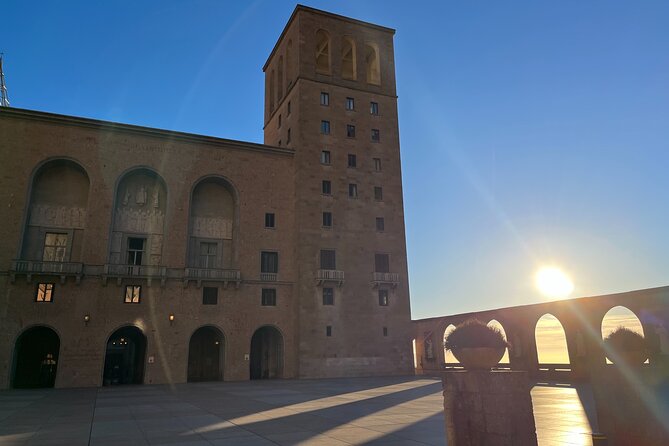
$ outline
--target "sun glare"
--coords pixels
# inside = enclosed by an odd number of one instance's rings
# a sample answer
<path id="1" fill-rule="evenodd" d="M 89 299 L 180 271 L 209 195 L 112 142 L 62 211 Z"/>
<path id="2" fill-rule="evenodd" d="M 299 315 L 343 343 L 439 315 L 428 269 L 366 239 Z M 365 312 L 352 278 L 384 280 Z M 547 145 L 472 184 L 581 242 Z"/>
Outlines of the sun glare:
<path id="1" fill-rule="evenodd" d="M 570 296 L 573 291 L 574 287 L 572 280 L 560 269 L 556 267 L 543 267 L 535 274 L 535 284 L 539 291 L 545 296 L 551 298 L 565 298 Z"/>

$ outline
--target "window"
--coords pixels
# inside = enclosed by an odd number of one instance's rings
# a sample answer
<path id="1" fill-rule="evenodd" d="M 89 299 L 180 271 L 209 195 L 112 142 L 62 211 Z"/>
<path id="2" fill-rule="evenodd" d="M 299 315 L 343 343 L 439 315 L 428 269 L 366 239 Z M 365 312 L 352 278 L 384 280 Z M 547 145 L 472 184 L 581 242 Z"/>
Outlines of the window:
<path id="1" fill-rule="evenodd" d="M 323 227 L 326 227 L 331 228 L 333 223 L 332 214 L 331 212 L 323 212 L 322 215 L 322 223 Z"/>
<path id="2" fill-rule="evenodd" d="M 321 154 L 321 164 L 328 165 L 332 164 L 331 163 L 331 155 L 330 151 L 322 151 Z"/>
<path id="3" fill-rule="evenodd" d="M 276 306 L 276 289 L 272 288 L 264 288 L 262 289 L 261 298 L 261 305 L 264 306 Z"/>
<path id="4" fill-rule="evenodd" d="M 140 303 L 141 295 L 141 286 L 137 285 L 127 285 L 125 288 L 125 292 L 124 303 Z"/>
<path id="5" fill-rule="evenodd" d="M 370 102 L 370 114 L 373 115 L 378 116 L 379 114 L 379 106 L 377 102 Z"/>
<path id="6" fill-rule="evenodd" d="M 388 329 L 387 327 L 383 327 L 383 335 L 384 337 L 388 336 Z"/>
<path id="7" fill-rule="evenodd" d="M 376 220 L 376 231 L 381 232 L 383 232 L 385 228 L 385 224 L 384 219 L 383 217 L 377 217 Z"/>
<path id="8" fill-rule="evenodd" d="M 352 138 L 356 137 L 355 136 L 355 127 L 356 126 L 348 124 L 350 125 L 347 125 L 347 137 Z"/>
<path id="9" fill-rule="evenodd" d="M 374 166 L 374 170 L 378 172 L 382 170 L 381 167 L 381 159 L 379 158 L 373 158 Z"/>
<path id="10" fill-rule="evenodd" d="M 351 183 L 350 185 L 349 183 L 349 198 L 357 198 L 358 194 L 357 188 L 357 184 L 355 184 Z"/>
<path id="11" fill-rule="evenodd" d="M 336 259 L 335 250 L 320 250 L 320 269 L 327 270 L 336 270 Z"/>
<path id="12" fill-rule="evenodd" d="M 372 129 L 371 132 L 371 140 L 374 142 L 379 142 L 380 140 L 380 131 L 377 129 Z"/>
<path id="13" fill-rule="evenodd" d="M 332 288 L 323 288 L 322 291 L 323 305 L 334 305 L 334 289 Z"/>
<path id="14" fill-rule="evenodd" d="M 322 120 L 321 123 L 321 133 L 324 134 L 329 135 L 330 133 L 330 122 L 325 120 Z"/>
<path id="15" fill-rule="evenodd" d="M 273 213 L 265 213 L 265 228 L 275 228 L 275 214 Z"/>
<path id="16" fill-rule="evenodd" d="M 329 93 L 325 92 L 321 92 L 320 97 L 320 105 L 325 106 L 329 106 Z"/>
<path id="17" fill-rule="evenodd" d="M 287 116 L 290 116 L 291 112 L 291 101 L 288 101 L 287 104 L 287 112 L 286 110 Z"/>
<path id="18" fill-rule="evenodd" d="M 330 326 L 326 326 L 326 335 L 327 337 L 331 337 L 332 335 L 332 327 Z"/>
<path id="19" fill-rule="evenodd" d="M 331 181 L 327 180 L 323 180 L 322 183 L 322 194 L 325 195 L 331 195 Z"/>
<path id="20" fill-rule="evenodd" d="M 53 293 L 55 285 L 54 283 L 38 283 L 35 296 L 35 302 L 52 302 L 53 297 Z"/>
<path id="21" fill-rule="evenodd" d="M 139 238 L 129 237 L 127 241 L 128 242 L 127 263 L 129 265 L 142 265 L 142 261 L 145 243 L 145 238 Z"/>
<path id="22" fill-rule="evenodd" d="M 280 113 L 278 116 L 278 128 L 280 128 L 282 123 L 282 117 Z"/>
<path id="23" fill-rule="evenodd" d="M 278 252 L 273 252 L 261 251 L 261 273 L 278 273 Z"/>
<path id="24" fill-rule="evenodd" d="M 375 272 L 382 273 L 388 273 L 389 271 L 389 255 L 387 254 L 375 254 Z"/>
<path id="25" fill-rule="evenodd" d="M 288 144 L 290 144 L 291 140 L 291 131 L 290 127 L 287 131 L 287 135 L 286 142 Z"/>
<path id="26" fill-rule="evenodd" d="M 47 232 L 45 236 L 43 255 L 43 261 L 58 262 L 62 262 L 66 261 L 67 246 L 68 240 L 68 235 L 64 233 L 55 233 Z"/>
<path id="27" fill-rule="evenodd" d="M 346 99 L 345 106 L 346 110 L 353 111 L 354 109 L 354 98 L 348 97 Z"/>
<path id="28" fill-rule="evenodd" d="M 348 154 L 348 167 L 351 168 L 355 168 L 357 165 L 357 158 L 355 154 Z"/>
<path id="29" fill-rule="evenodd" d="M 380 289 L 379 288 L 378 293 L 379 306 L 388 306 L 389 304 L 389 294 L 387 289 Z"/>
<path id="30" fill-rule="evenodd" d="M 202 301 L 203 305 L 216 305 L 218 296 L 218 287 L 203 287 Z"/>
<path id="31" fill-rule="evenodd" d="M 200 261 L 199 263 L 201 268 L 216 268 L 217 264 L 217 251 L 218 245 L 214 242 L 200 242 Z"/>
<path id="32" fill-rule="evenodd" d="M 375 186 L 374 189 L 374 197 L 376 201 L 382 201 L 383 199 L 383 191 L 382 187 L 378 186 Z"/>

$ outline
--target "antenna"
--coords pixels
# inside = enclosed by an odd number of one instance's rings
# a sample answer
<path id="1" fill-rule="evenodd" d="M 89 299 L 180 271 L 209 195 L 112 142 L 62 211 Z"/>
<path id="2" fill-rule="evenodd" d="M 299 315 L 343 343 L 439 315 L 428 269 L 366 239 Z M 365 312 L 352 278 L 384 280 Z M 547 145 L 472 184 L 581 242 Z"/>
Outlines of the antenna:
<path id="1" fill-rule="evenodd" d="M 5 82 L 5 78 L 2 66 L 3 57 L 3 53 L 0 53 L 0 106 L 5 107 L 9 107 L 10 103 L 8 97 L 7 90 Z"/>

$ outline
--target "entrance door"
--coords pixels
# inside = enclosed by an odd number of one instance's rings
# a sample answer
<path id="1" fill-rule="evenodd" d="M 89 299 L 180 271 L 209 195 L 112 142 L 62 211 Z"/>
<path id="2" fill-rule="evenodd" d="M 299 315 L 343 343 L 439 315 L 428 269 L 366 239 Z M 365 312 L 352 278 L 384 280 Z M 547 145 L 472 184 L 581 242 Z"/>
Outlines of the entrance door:
<path id="1" fill-rule="evenodd" d="M 201 327 L 192 335 L 189 344 L 188 370 L 187 379 L 190 382 L 205 381 L 217 381 L 222 379 L 223 341 L 224 341 L 222 333 L 217 329 L 213 327 Z"/>
<path id="2" fill-rule="evenodd" d="M 282 376 L 283 362 L 283 341 L 281 333 L 274 327 L 266 326 L 258 329 L 254 334 L 251 341 L 250 358 L 250 379 L 268 379 L 279 378 Z"/>
<path id="3" fill-rule="evenodd" d="M 146 348 L 146 339 L 142 332 L 136 327 L 127 326 L 116 330 L 110 337 L 107 343 L 103 379 L 103 385 L 132 384 L 142 384 L 144 375 L 144 360 Z"/>
<path id="4" fill-rule="evenodd" d="M 16 342 L 15 349 L 14 372 L 12 386 L 16 388 L 47 388 L 54 387 L 58 362 L 60 342 L 58 335 L 49 327 L 39 326 L 28 329 L 20 335 Z"/>

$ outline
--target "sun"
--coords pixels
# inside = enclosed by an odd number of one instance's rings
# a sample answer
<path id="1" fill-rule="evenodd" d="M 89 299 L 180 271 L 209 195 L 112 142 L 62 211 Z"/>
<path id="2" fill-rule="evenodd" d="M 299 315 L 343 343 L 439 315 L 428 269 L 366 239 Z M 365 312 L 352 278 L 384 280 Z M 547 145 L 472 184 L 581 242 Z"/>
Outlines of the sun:
<path id="1" fill-rule="evenodd" d="M 551 266 L 547 266 L 539 269 L 535 276 L 535 284 L 539 291 L 545 296 L 551 298 L 560 298 L 560 299 L 569 297 L 573 291 L 574 285 L 570 277 L 559 268 Z"/>

